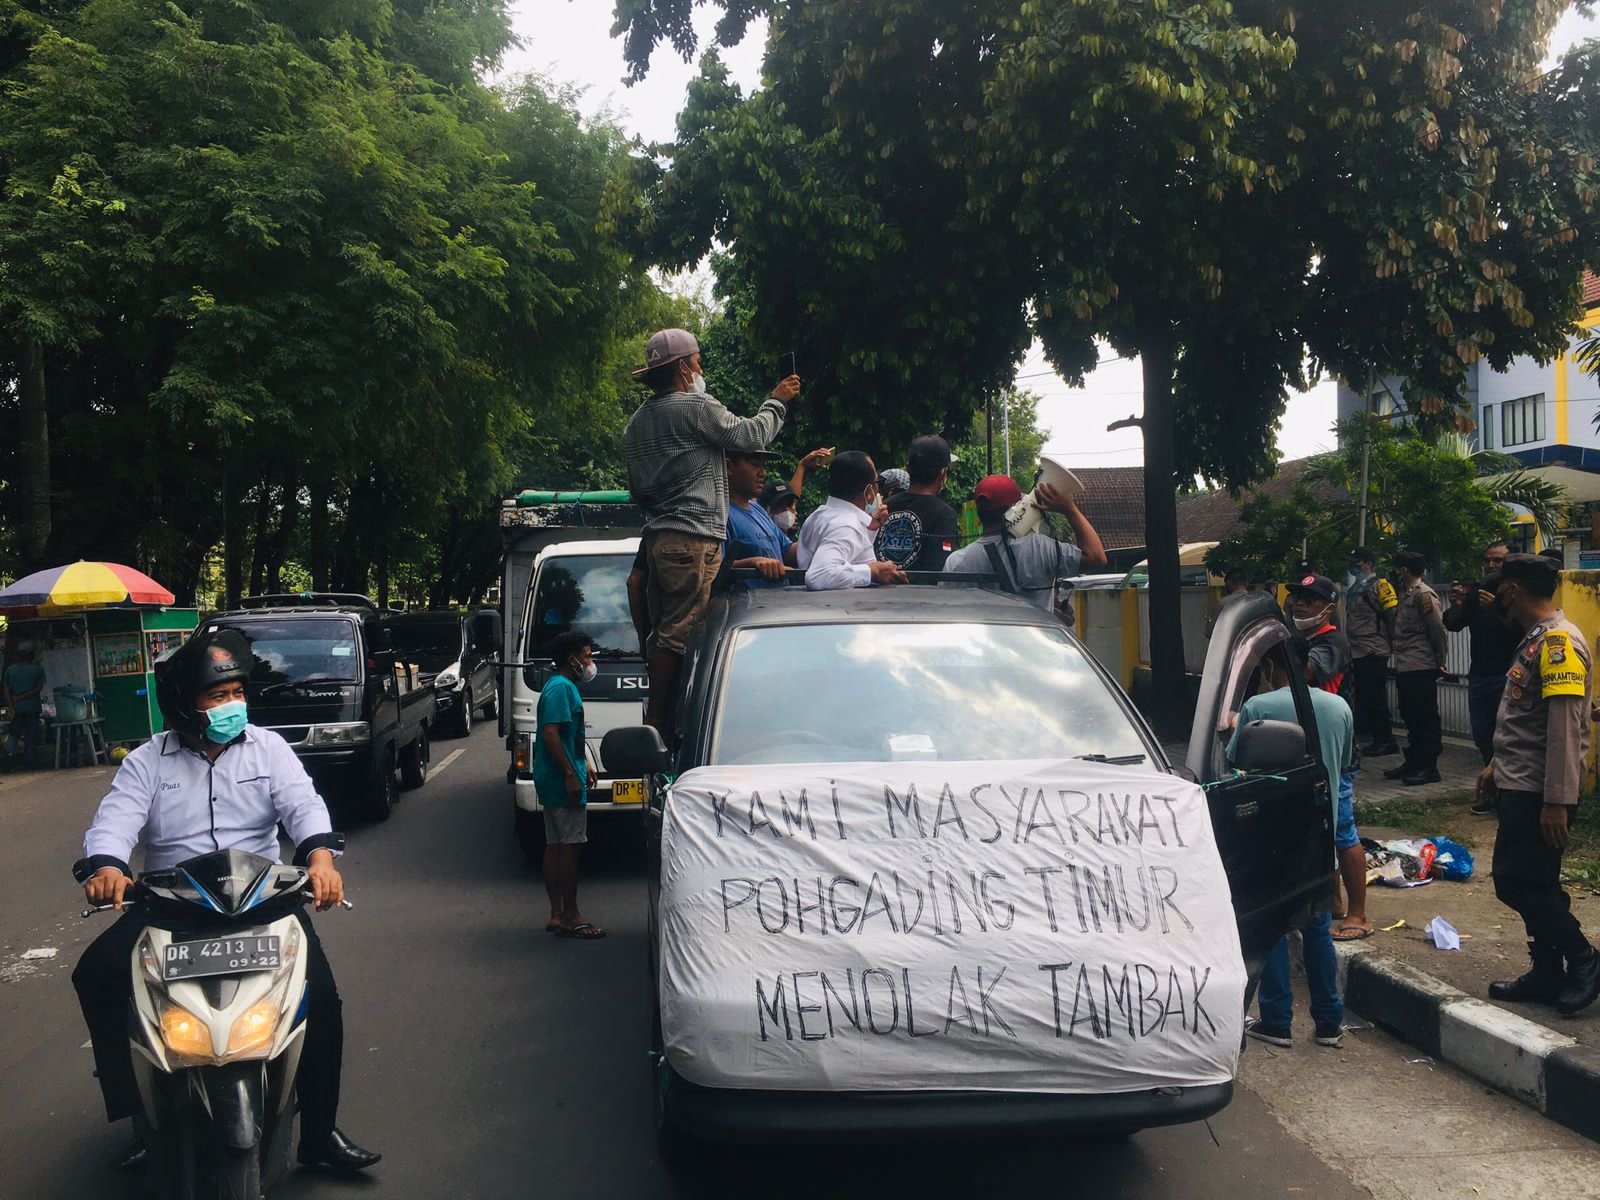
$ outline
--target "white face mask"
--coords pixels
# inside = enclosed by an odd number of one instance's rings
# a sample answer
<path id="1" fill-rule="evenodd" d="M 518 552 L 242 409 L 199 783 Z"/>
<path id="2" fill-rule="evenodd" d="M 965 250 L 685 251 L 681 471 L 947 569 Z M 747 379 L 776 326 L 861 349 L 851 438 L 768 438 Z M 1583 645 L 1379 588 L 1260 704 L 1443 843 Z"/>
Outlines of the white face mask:
<path id="1" fill-rule="evenodd" d="M 598 670 L 597 665 L 592 661 L 582 666 L 580 673 L 580 681 L 585 684 L 593 682 L 597 676 Z"/>
<path id="2" fill-rule="evenodd" d="M 690 392 L 697 394 L 704 394 L 706 386 L 704 376 L 698 372 L 694 372 L 691 379 Z"/>
<path id="3" fill-rule="evenodd" d="M 1328 609 L 1326 607 L 1317 614 L 1307 617 L 1294 617 L 1295 627 L 1302 632 L 1312 632 L 1322 627 L 1326 622 Z"/>
<path id="4" fill-rule="evenodd" d="M 780 530 L 787 533 L 795 527 L 797 519 L 796 514 L 793 510 L 784 510 L 774 516 L 774 522 Z"/>

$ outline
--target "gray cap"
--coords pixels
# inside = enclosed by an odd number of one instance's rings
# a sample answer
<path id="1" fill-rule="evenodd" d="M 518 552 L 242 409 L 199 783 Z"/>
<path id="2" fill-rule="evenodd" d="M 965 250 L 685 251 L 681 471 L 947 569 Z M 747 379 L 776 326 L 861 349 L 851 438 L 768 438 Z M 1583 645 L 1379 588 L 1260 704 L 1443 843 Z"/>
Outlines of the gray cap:
<path id="1" fill-rule="evenodd" d="M 698 342 L 692 333 L 684 329 L 672 328 L 658 331 L 648 339 L 646 347 L 646 365 L 631 374 L 637 378 L 659 367 L 671 364 L 700 352 Z"/>

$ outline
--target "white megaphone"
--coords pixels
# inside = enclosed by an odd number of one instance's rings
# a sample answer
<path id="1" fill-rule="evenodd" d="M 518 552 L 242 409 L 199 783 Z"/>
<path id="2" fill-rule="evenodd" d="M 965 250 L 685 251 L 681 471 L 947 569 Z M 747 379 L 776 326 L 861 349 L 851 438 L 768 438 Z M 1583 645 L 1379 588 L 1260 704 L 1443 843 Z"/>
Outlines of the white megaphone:
<path id="1" fill-rule="evenodd" d="M 1043 512 L 1035 502 L 1035 492 L 1040 484 L 1048 485 L 1062 495 L 1075 501 L 1081 498 L 1085 490 L 1080 480 L 1069 470 L 1051 458 L 1042 456 L 1035 477 L 1035 489 L 1024 495 L 1007 513 L 1007 528 L 1012 537 L 1021 537 L 1036 530 L 1043 522 Z"/>

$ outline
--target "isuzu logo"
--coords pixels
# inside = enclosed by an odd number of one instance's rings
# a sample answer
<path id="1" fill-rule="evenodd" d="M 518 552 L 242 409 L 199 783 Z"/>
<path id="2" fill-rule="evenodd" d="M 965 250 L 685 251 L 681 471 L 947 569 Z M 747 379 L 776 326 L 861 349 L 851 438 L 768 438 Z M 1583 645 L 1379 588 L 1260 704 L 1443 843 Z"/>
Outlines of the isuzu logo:
<path id="1" fill-rule="evenodd" d="M 615 679 L 618 690 L 646 690 L 648 686 L 648 677 L 620 676 Z"/>

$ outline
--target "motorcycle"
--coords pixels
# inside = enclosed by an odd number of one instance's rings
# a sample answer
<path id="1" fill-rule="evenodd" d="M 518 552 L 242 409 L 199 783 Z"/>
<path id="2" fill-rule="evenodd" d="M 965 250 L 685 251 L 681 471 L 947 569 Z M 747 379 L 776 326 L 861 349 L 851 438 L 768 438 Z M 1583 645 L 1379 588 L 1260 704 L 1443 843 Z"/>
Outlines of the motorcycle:
<path id="1" fill-rule="evenodd" d="M 296 1079 L 306 1031 L 308 946 L 296 912 L 311 898 L 308 872 L 232 848 L 195 857 L 169 869 L 145 873 L 128 891 L 126 901 L 139 905 L 146 923 L 132 954 L 133 996 L 129 1024 L 132 1059 L 141 1103 L 134 1125 L 148 1151 L 148 1183 L 163 1200 L 256 1200 L 289 1170 Z"/>

